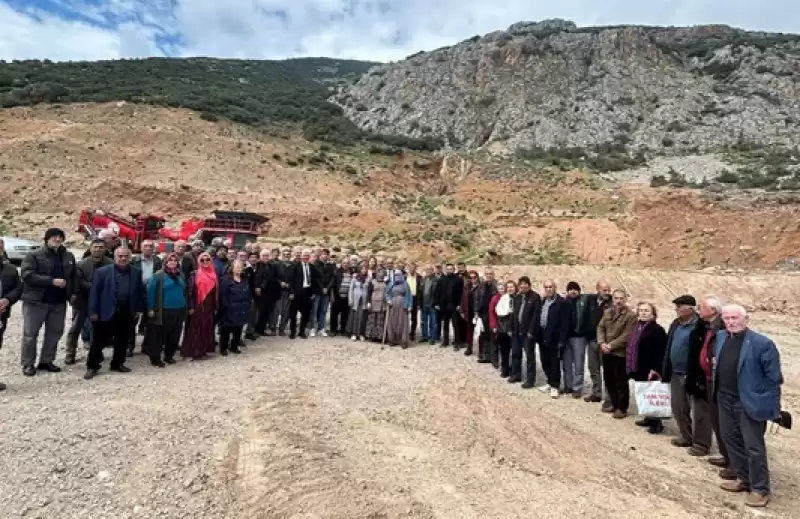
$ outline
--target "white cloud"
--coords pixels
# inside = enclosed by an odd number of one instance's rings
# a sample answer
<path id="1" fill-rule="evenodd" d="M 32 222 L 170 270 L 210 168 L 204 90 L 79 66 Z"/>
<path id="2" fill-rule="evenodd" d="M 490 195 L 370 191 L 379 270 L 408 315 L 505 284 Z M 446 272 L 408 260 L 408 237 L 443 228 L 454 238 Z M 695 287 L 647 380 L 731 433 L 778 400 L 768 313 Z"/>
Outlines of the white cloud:
<path id="1" fill-rule="evenodd" d="M 653 25 L 687 25 L 701 23 L 722 23 L 754 29 L 800 33 L 800 4 L 794 0 L 655 0 L 646 3 L 636 0 L 565 0 L 555 3 L 538 0 L 508 0 L 497 2 L 482 0 L 259 0 L 108 0 L 100 5 L 92 0 L 55 0 L 61 7 L 83 15 L 86 21 L 67 21 L 39 12 L 40 21 L 10 9 L 6 2 L 20 4 L 20 0 L 0 0 L 0 58 L 98 59 L 162 54 L 155 39 L 157 35 L 179 37 L 180 45 L 168 47 L 171 54 L 250 58 L 280 58 L 296 56 L 328 56 L 386 61 L 397 59 L 418 51 L 455 43 L 466 38 L 504 28 L 517 21 L 558 17 L 572 20 L 581 25 L 634 23 Z M 112 29 L 102 28 L 105 13 L 113 13 Z M 36 4 L 37 0 L 30 0 L 22 5 Z"/>

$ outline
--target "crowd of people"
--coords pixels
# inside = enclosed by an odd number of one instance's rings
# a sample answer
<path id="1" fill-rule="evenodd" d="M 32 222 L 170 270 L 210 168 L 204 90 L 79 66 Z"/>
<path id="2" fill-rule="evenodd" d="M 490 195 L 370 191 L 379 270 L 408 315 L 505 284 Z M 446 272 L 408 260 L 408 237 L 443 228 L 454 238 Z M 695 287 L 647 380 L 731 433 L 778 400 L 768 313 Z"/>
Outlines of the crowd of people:
<path id="1" fill-rule="evenodd" d="M 144 242 L 136 258 L 107 231 L 94 241 L 79 262 L 64 247 L 65 232 L 52 228 L 45 233 L 43 246 L 23 259 L 20 274 L 4 260 L 0 241 L 0 344 L 12 306 L 21 300 L 23 327 L 21 362 L 24 375 L 61 371 L 55 363 L 58 344 L 64 331 L 68 305 L 72 307 L 72 322 L 67 334 L 65 364 L 75 364 L 81 337 L 87 350 L 85 380 L 93 379 L 102 367 L 104 349 L 111 346 L 110 370 L 127 374 L 126 359 L 134 354 L 136 335 L 142 335 L 141 347 L 153 366 L 163 368 L 176 362 L 175 355 L 191 360 L 240 353 L 247 342 L 263 336 L 286 336 L 291 339 L 334 335 L 406 348 L 415 343 L 440 344 L 495 367 L 502 378 L 525 389 L 536 388 L 554 399 L 566 396 L 597 404 L 615 419 L 627 418 L 630 398 L 629 381 L 669 383 L 672 411 L 679 433 L 670 443 L 697 458 L 710 455 L 714 436 L 720 453 L 707 461 L 719 468 L 722 490 L 747 493 L 747 506 L 766 507 L 771 491 L 764 434 L 768 422 L 779 420 L 782 378 L 779 354 L 773 341 L 749 328 L 746 308 L 735 304 L 723 305 L 718 297 L 683 295 L 673 300 L 677 316 L 666 331 L 657 321 L 657 308 L 649 301 L 630 306 L 626 292 L 600 279 L 594 293 L 583 293 L 580 284 L 571 280 L 560 294 L 554 280 L 544 280 L 538 293 L 529 278 L 497 280 L 491 267 L 481 274 L 461 264 L 427 265 L 421 273 L 416 264 L 385 258 L 332 255 L 329 250 L 261 249 L 253 243 L 236 252 L 227 243 L 174 243 L 174 251 L 159 257 L 152 242 Z M 664 432 L 663 419 L 643 418 L 634 422 L 654 435 Z M 537 383 L 537 351 L 545 379 Z M 45 331 L 40 352 L 36 346 L 41 330 Z M 583 375 L 588 366 L 588 392 Z"/>

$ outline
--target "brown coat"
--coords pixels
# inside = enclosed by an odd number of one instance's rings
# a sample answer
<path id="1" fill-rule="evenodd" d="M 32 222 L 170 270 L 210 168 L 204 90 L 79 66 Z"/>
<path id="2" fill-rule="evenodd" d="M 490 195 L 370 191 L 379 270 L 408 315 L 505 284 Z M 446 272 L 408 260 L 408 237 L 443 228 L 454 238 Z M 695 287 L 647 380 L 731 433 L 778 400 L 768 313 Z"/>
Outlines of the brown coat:
<path id="1" fill-rule="evenodd" d="M 611 354 L 625 358 L 627 343 L 633 326 L 637 319 L 636 314 L 628 307 L 622 310 L 617 310 L 613 308 L 606 309 L 598 325 L 597 332 L 597 341 L 598 345 L 608 343 L 611 347 Z"/>

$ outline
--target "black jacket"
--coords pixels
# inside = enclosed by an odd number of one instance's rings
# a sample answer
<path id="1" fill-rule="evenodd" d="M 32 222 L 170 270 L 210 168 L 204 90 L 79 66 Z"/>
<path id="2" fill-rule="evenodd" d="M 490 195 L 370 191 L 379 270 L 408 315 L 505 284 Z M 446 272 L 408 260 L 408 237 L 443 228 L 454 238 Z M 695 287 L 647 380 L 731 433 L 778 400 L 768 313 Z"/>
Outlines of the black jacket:
<path id="1" fill-rule="evenodd" d="M 481 283 L 480 291 L 481 289 L 481 295 L 479 307 L 475 310 L 481 317 L 488 318 L 490 303 L 493 297 L 497 292 L 497 286 L 495 282 L 484 282 Z"/>
<path id="2" fill-rule="evenodd" d="M 536 314 L 534 324 L 534 334 L 539 344 L 562 347 L 566 346 L 569 335 L 569 329 L 571 317 L 571 308 L 569 303 L 561 295 L 556 295 L 555 299 L 548 309 L 546 326 L 542 328 L 540 322 L 544 305 L 543 299 L 539 305 Z"/>
<path id="3" fill-rule="evenodd" d="M 437 278 L 436 276 L 431 276 L 433 283 L 431 288 L 430 299 L 430 307 L 439 306 L 441 301 L 441 278 Z M 424 293 L 425 285 L 429 278 L 428 277 L 424 277 L 418 286 L 419 300 L 419 304 L 421 307 L 425 307 L 425 300 Z"/>
<path id="4" fill-rule="evenodd" d="M 189 275 L 194 271 L 197 270 L 197 258 L 192 251 L 188 251 L 183 254 L 180 263 L 180 268 L 186 279 L 188 279 Z"/>
<path id="5" fill-rule="evenodd" d="M 12 265 L 6 258 L 0 256 L 0 283 L 2 286 L 2 293 L 0 293 L 0 299 L 7 299 L 9 302 L 9 306 L 6 310 L 5 315 L 6 319 L 10 314 L 10 309 L 21 297 L 23 289 L 23 285 L 16 266 Z"/>
<path id="6" fill-rule="evenodd" d="M 99 262 L 95 262 L 91 257 L 80 260 L 77 265 L 76 280 L 76 293 L 78 303 L 88 305 L 89 296 L 91 289 L 92 280 L 96 269 L 106 265 L 112 264 L 114 262 L 105 254 Z"/>
<path id="7" fill-rule="evenodd" d="M 713 361 L 716 349 L 716 336 L 718 331 L 725 329 L 725 325 L 720 316 L 718 316 L 710 323 L 698 318 L 697 324 L 691 335 L 691 341 L 689 349 L 689 354 L 688 367 L 686 377 L 686 389 L 687 393 L 701 398 L 706 399 L 708 382 L 700 362 L 700 357 L 705 339 L 706 332 L 711 329 L 712 333 L 710 340 L 708 352 L 708 356 L 709 365 L 713 366 Z"/>
<path id="8" fill-rule="evenodd" d="M 77 268 L 75 259 L 72 253 L 62 246 L 57 252 L 50 249 L 45 245 L 23 257 L 21 268 L 21 278 L 24 286 L 21 299 L 30 302 L 41 302 L 46 292 L 52 286 L 53 280 L 52 274 L 53 270 L 53 263 L 57 258 L 62 262 L 63 278 L 66 282 L 65 290 L 67 301 L 77 292 L 76 274 Z"/>
<path id="9" fill-rule="evenodd" d="M 292 293 L 298 295 L 303 293 L 304 271 L 303 273 L 302 263 L 298 262 L 292 267 L 292 279 L 290 283 L 290 289 Z M 309 262 L 308 267 L 309 282 L 310 286 L 308 290 L 309 295 L 320 295 L 322 287 L 320 280 L 320 272 Z"/>
<path id="10" fill-rule="evenodd" d="M 597 330 L 599 323 L 602 318 L 605 311 L 606 310 L 611 307 L 612 302 L 611 298 L 605 301 L 601 301 L 597 294 L 586 294 L 586 320 L 587 320 L 585 329 L 587 332 L 587 339 L 591 340 L 595 340 L 597 336 Z"/>
<path id="11" fill-rule="evenodd" d="M 294 261 L 290 261 L 278 260 L 277 265 L 278 279 L 279 283 L 287 283 L 290 287 L 282 289 L 287 291 L 291 291 L 294 277 L 294 272 L 296 264 Z"/>
<path id="12" fill-rule="evenodd" d="M 261 297 L 276 299 L 280 297 L 280 286 L 279 263 L 271 260 L 267 262 L 261 262 L 257 265 L 255 275 L 253 286 L 261 289 Z"/>
<path id="13" fill-rule="evenodd" d="M 581 337 L 594 340 L 596 338 L 597 326 L 592 327 L 592 318 L 591 314 L 592 306 L 587 295 L 580 295 L 576 298 L 566 300 L 570 308 L 570 314 L 569 337 Z"/>
<path id="14" fill-rule="evenodd" d="M 667 334 L 666 346 L 663 360 L 661 374 L 663 382 L 670 382 L 673 374 L 671 359 L 671 342 L 676 329 L 680 323 L 680 319 L 674 319 L 669 328 Z M 699 340 L 702 346 L 705 330 L 702 321 L 698 316 L 696 325 L 691 332 L 690 337 L 689 359 L 687 359 L 687 367 L 692 365 L 692 346 Z M 699 362 L 699 349 L 698 355 L 694 355 L 695 362 Z M 692 368 L 690 366 L 687 372 Z"/>
<path id="15" fill-rule="evenodd" d="M 650 321 L 643 330 L 639 341 L 636 366 L 634 371 L 628 374 L 630 377 L 639 382 L 647 382 L 650 371 L 654 371 L 660 374 L 662 367 L 662 363 L 666 348 L 666 342 L 667 336 L 663 327 L 655 321 Z"/>
<path id="16" fill-rule="evenodd" d="M 512 334 L 521 335 L 526 335 L 536 339 L 536 320 L 541 302 L 540 296 L 534 291 L 530 291 L 527 295 L 517 294 L 513 299 L 513 311 L 511 315 L 511 324 Z M 527 298 L 523 315 L 520 321 L 519 314 L 523 298 Z"/>
<path id="17" fill-rule="evenodd" d="M 333 288 L 335 271 L 335 265 L 329 262 L 323 262 L 322 260 L 318 260 L 314 263 L 314 267 L 319 271 L 319 281 L 321 288 L 327 289 L 327 294 L 331 293 Z"/>
<path id="18" fill-rule="evenodd" d="M 464 286 L 462 277 L 457 274 L 445 275 L 440 278 L 440 309 L 444 311 L 454 311 L 461 303 Z"/>

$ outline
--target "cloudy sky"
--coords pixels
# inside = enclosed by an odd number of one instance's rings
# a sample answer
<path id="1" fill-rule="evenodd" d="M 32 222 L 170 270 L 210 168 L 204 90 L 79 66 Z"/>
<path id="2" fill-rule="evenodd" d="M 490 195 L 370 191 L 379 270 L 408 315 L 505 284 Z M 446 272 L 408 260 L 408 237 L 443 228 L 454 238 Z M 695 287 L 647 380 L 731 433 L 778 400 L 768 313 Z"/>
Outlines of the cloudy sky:
<path id="1" fill-rule="evenodd" d="M 154 56 L 208 56 L 270 59 L 301 56 L 327 56 L 382 61 L 397 60 L 420 50 L 429 50 L 507 26 L 517 21 L 561 17 L 583 25 L 631 23 L 655 25 L 684 25 L 704 23 L 723 23 L 750 29 L 800 33 L 800 0 L 561 0 L 556 2 L 535 0 L 0 0 L 0 59 L 48 58 L 54 60 L 72 60 Z"/>

